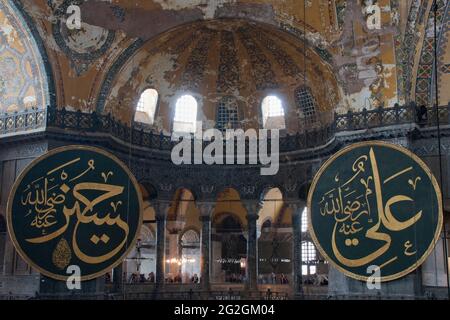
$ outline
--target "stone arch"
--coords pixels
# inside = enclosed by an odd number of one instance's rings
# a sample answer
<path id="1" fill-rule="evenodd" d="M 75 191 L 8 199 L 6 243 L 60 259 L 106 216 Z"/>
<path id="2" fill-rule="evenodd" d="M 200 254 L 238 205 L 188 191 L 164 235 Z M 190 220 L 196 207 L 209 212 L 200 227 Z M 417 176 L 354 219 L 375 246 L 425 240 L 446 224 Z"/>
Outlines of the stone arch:
<path id="1" fill-rule="evenodd" d="M 143 200 L 146 200 L 150 201 L 155 199 L 158 197 L 158 193 L 157 190 L 152 183 L 143 181 L 145 182 L 140 182 L 140 186 L 143 197 Z"/>
<path id="2" fill-rule="evenodd" d="M 223 213 L 227 213 L 235 215 L 241 223 L 243 230 L 246 230 L 247 226 L 247 218 L 246 220 L 247 211 L 242 202 L 241 196 L 238 190 L 234 188 L 229 187 L 225 187 L 220 190 L 217 194 L 216 200 L 216 204 L 213 212 L 212 219 L 213 225 L 217 215 L 222 215 Z"/>
<path id="3" fill-rule="evenodd" d="M 156 270 L 156 254 L 155 250 L 156 238 L 156 234 L 152 227 L 146 224 L 142 224 L 137 242 L 135 247 L 131 250 L 126 259 L 124 266 L 127 280 L 132 278 L 133 274 L 137 275 L 136 282 L 142 282 L 139 278 L 143 276 L 146 278 L 150 273 L 154 273 Z"/>
<path id="4" fill-rule="evenodd" d="M 262 221 L 261 226 L 262 229 L 271 227 L 272 225 L 272 221 L 270 217 L 267 217 L 266 219 Z"/>
<path id="5" fill-rule="evenodd" d="M 141 190 L 143 203 L 144 204 L 143 211 L 143 222 L 154 221 L 156 217 L 156 214 L 154 206 L 154 201 L 157 197 L 157 191 L 156 189 L 151 183 L 147 182 L 140 182 L 139 185 Z M 152 228 L 150 225 L 148 226 Z"/>
<path id="6" fill-rule="evenodd" d="M 193 227 L 188 227 L 180 233 L 179 240 L 179 248 L 181 263 L 181 271 L 182 282 L 187 283 L 192 282 L 192 278 L 200 275 L 201 270 L 200 269 L 201 254 L 200 250 L 201 244 L 201 239 L 200 232 L 197 228 Z"/>
<path id="7" fill-rule="evenodd" d="M 212 282 L 217 282 L 221 283 L 228 282 L 236 282 L 236 278 L 243 279 L 239 275 L 243 275 L 242 263 L 240 268 L 239 264 L 247 257 L 246 243 L 247 244 L 245 227 L 241 217 L 234 212 L 221 211 L 214 214 L 212 221 L 211 246 L 212 260 Z"/>
<path id="8" fill-rule="evenodd" d="M 199 194 L 201 194 L 201 191 L 199 190 L 199 186 L 187 180 L 190 180 L 188 179 L 187 179 L 180 180 L 180 183 L 177 183 L 176 186 L 176 190 L 187 190 L 192 195 L 192 199 L 193 201 L 197 201 L 199 198 Z"/>
<path id="9" fill-rule="evenodd" d="M 212 225 L 215 226 L 221 225 L 228 217 L 232 217 L 240 226 L 242 230 L 245 230 L 245 225 L 241 217 L 239 217 L 236 213 L 230 212 L 217 212 L 219 213 L 215 213 L 212 220 Z"/>
<path id="10" fill-rule="evenodd" d="M 167 219 L 169 221 L 173 221 L 184 222 L 187 214 L 188 210 L 194 210 L 195 204 L 195 198 L 193 193 L 190 189 L 184 188 L 178 188 L 175 192 L 173 196 L 173 204 L 169 210 L 169 213 Z"/>
<path id="11" fill-rule="evenodd" d="M 191 226 L 182 231 L 179 236 L 181 242 L 186 237 L 190 238 L 187 240 L 191 239 L 191 236 L 188 234 L 191 232 L 195 232 L 198 237 L 198 241 L 200 241 L 200 235 L 201 233 L 199 229 L 195 227 Z"/>
<path id="12" fill-rule="evenodd" d="M 283 195 L 280 189 L 276 187 L 272 188 L 266 188 L 262 194 L 260 203 L 262 204 L 259 214 L 258 224 L 260 229 L 262 228 L 262 224 L 268 219 L 271 221 L 272 225 L 276 225 L 279 218 L 280 213 L 284 210 L 285 203 L 284 202 Z"/>
<path id="13" fill-rule="evenodd" d="M 272 184 L 274 185 L 267 185 L 262 188 L 259 199 L 261 201 L 265 200 L 264 199 L 270 191 L 277 188 L 282 198 L 286 197 L 286 193 L 284 188 L 283 187 L 283 186 L 276 184 Z"/>
<path id="14" fill-rule="evenodd" d="M 133 123 L 138 126 L 150 127 L 153 125 L 155 116 L 158 111 L 159 98 L 159 94 L 157 90 L 151 87 L 146 86 L 144 90 L 137 96 L 133 104 L 135 107 L 134 115 L 134 119 Z"/>
<path id="15" fill-rule="evenodd" d="M 146 225 L 143 224 L 141 229 L 140 236 L 140 240 L 145 242 L 148 241 L 155 241 L 156 239 L 156 233 L 154 229 L 150 226 Z"/>

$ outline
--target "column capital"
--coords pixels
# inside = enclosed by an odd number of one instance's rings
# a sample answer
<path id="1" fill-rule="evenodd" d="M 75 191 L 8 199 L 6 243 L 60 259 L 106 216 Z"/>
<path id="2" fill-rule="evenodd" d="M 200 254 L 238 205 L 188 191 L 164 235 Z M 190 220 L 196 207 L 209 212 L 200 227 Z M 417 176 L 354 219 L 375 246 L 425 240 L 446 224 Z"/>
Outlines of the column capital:
<path id="1" fill-rule="evenodd" d="M 248 213 L 246 216 L 248 222 L 254 222 L 258 220 L 259 219 L 259 215 L 256 213 Z"/>
<path id="2" fill-rule="evenodd" d="M 252 291 L 257 290 L 258 258 L 257 221 L 259 217 L 258 213 L 261 207 L 261 202 L 257 200 L 249 200 L 242 202 L 247 211 L 248 230 L 247 243 L 247 276 L 246 289 Z"/>
<path id="3" fill-rule="evenodd" d="M 301 214 L 307 205 L 306 201 L 301 199 L 292 199 L 290 200 L 286 200 L 285 202 L 288 208 L 292 209 L 293 210 L 293 214 Z"/>
<path id="4" fill-rule="evenodd" d="M 247 211 L 247 215 L 253 215 L 251 214 L 258 215 L 259 210 L 262 208 L 262 202 L 259 200 L 241 200 L 242 204 Z"/>
<path id="5" fill-rule="evenodd" d="M 210 219 L 215 208 L 215 202 L 207 201 L 197 201 L 196 204 L 200 212 L 200 219 L 206 219 L 206 218 Z"/>
<path id="6" fill-rule="evenodd" d="M 200 215 L 199 220 L 202 222 L 206 222 L 206 223 L 211 221 L 211 216 L 207 215 Z"/>
<path id="7" fill-rule="evenodd" d="M 162 220 L 166 218 L 168 214 L 168 210 L 170 209 L 171 205 L 171 201 L 165 200 L 157 200 L 153 202 L 153 206 L 155 210 L 155 218 L 158 222 L 158 220 Z"/>

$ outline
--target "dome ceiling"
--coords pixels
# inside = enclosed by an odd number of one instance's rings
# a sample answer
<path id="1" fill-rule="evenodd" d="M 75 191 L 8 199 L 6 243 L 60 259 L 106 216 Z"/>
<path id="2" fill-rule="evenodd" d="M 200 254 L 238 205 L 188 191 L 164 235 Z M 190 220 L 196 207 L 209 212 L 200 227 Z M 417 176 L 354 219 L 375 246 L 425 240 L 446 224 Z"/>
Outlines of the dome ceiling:
<path id="1" fill-rule="evenodd" d="M 214 120 L 217 102 L 224 96 L 236 96 L 243 113 L 242 119 L 257 126 L 261 101 L 267 94 L 275 94 L 283 100 L 285 108 L 295 112 L 295 89 L 304 84 L 310 87 L 319 105 L 319 110 L 324 112 L 334 110 L 339 100 L 339 91 L 337 82 L 329 65 L 314 51 L 308 48 L 299 40 L 270 26 L 236 20 L 214 20 L 206 22 L 199 22 L 178 28 L 164 34 L 156 40 L 147 42 L 125 65 L 116 76 L 105 105 L 104 112 L 112 112 L 115 116 L 127 114 L 125 121 L 130 121 L 140 94 L 146 88 L 154 88 L 159 92 L 160 100 L 158 113 L 160 129 L 167 129 L 170 125 L 171 112 L 178 96 L 189 93 L 196 97 L 199 104 L 199 120 Z"/>
<path id="2" fill-rule="evenodd" d="M 328 1 L 294 0 L 113 0 L 15 0 L 14 4 L 18 6 L 29 24 L 34 26 L 37 42 L 48 57 L 47 70 L 52 69 L 54 81 L 50 94 L 58 106 L 85 112 L 104 112 L 110 102 L 119 102 L 122 96 L 130 100 L 140 88 L 135 84 L 129 85 L 130 97 L 117 91 L 135 78 L 131 77 L 130 56 L 137 65 L 145 60 L 145 51 L 159 55 L 159 66 L 155 57 L 148 63 L 155 63 L 161 71 L 159 77 L 155 72 L 153 77 L 160 82 L 160 91 L 180 85 L 188 57 L 202 37 L 196 37 L 184 51 L 169 53 L 175 42 L 169 45 L 161 42 L 172 34 L 189 35 L 198 23 L 221 19 L 240 19 L 259 24 L 250 26 L 264 31 L 262 35 L 280 45 L 302 70 L 301 55 L 302 40 L 305 36 L 311 49 L 310 59 L 315 59 L 317 53 L 330 64 L 342 90 L 339 105 L 334 109 L 338 113 L 392 106 L 396 103 L 404 103 L 413 98 L 424 103 L 428 102 L 432 88 L 432 70 L 429 58 L 433 48 L 429 35 L 434 33 L 426 28 L 433 23 L 431 0 L 406 1 L 395 0 L 357 1 L 340 0 Z M 448 79 L 448 28 L 441 28 L 450 17 L 449 1 L 438 1 L 439 50 L 443 57 L 438 79 Z M 209 72 L 218 72 L 220 52 L 221 32 L 216 32 L 208 43 L 208 56 L 202 81 L 208 81 L 209 94 L 217 93 L 217 79 L 208 78 Z M 239 62 L 240 84 L 254 77 L 242 63 L 253 64 L 247 53 L 253 44 L 242 40 L 236 27 L 232 31 Z M 252 34 L 259 51 L 270 63 L 270 68 L 262 67 L 260 74 L 269 68 L 275 73 L 274 82 L 285 84 L 280 73 L 283 69 L 278 64 L 282 53 L 275 56 L 257 34 Z M 82 29 L 67 31 L 63 23 L 67 18 L 66 9 L 71 4 L 79 5 L 82 13 Z M 369 29 L 367 23 L 373 18 L 369 7 L 373 4 L 381 10 L 381 29 Z M 446 104 L 450 99 L 445 88 L 439 88 L 441 103 Z M 251 102 L 251 97 L 242 87 L 238 94 Z M 129 110 L 122 108 L 125 113 L 120 115 L 121 120 L 131 118 Z M 253 83 L 259 86 L 270 85 L 270 79 Z M 145 79 L 149 76 L 135 71 L 134 76 Z M 170 69 L 177 75 L 169 79 Z M 171 57 L 179 67 L 172 67 Z M 248 92 L 259 91 L 249 87 Z M 230 77 L 231 72 L 223 78 Z"/>

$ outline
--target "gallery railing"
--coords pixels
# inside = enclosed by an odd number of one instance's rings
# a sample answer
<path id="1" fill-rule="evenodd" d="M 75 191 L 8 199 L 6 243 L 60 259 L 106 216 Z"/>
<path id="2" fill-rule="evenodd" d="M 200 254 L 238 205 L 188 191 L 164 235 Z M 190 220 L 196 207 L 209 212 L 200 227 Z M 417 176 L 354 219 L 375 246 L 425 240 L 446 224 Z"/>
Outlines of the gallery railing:
<path id="1" fill-rule="evenodd" d="M 345 114 L 335 114 L 334 127 L 336 132 L 362 130 L 396 125 L 416 123 L 422 126 L 426 126 L 431 127 L 436 126 L 437 122 L 436 111 L 439 115 L 440 124 L 450 124 L 450 103 L 446 106 L 435 107 L 424 110 L 417 109 L 414 105 L 399 106 L 395 106 L 391 108 L 380 108 L 372 110 L 368 110 L 364 109 L 360 112 L 349 112 Z"/>
<path id="2" fill-rule="evenodd" d="M 108 134 L 122 141 L 138 146 L 154 149 L 170 151 L 177 142 L 172 140 L 170 136 L 142 127 L 130 127 L 115 119 L 110 115 L 99 115 L 95 113 L 83 113 L 79 111 L 71 111 L 48 106 L 47 110 L 41 109 L 32 109 L 25 111 L 0 115 L 0 135 L 9 134 L 43 127 L 65 129 L 71 129 L 77 131 Z M 415 106 L 397 106 L 390 108 L 380 108 L 372 110 L 364 109 L 360 112 L 349 112 L 345 114 L 335 114 L 334 119 L 329 125 L 300 132 L 294 135 L 287 134 L 280 137 L 280 152 L 285 152 L 308 149 L 324 145 L 332 139 L 336 133 L 379 128 L 389 126 L 415 123 L 425 127 L 435 127 L 437 121 L 436 112 L 438 112 L 440 124 L 450 124 L 450 105 L 430 108 L 421 114 Z"/>
<path id="3" fill-rule="evenodd" d="M 46 124 L 46 109 L 40 108 L 32 108 L 26 110 L 0 114 L 0 135 L 4 135 L 19 132 L 32 130 L 40 128 L 44 128 Z"/>
<path id="4" fill-rule="evenodd" d="M 81 131 L 96 133 L 107 133 L 122 141 L 130 143 L 137 146 L 168 151 L 172 150 L 175 145 L 179 141 L 172 141 L 172 137 L 164 134 L 163 132 L 155 132 L 142 127 L 131 128 L 127 125 L 120 122 L 115 119 L 110 115 L 98 115 L 95 113 L 86 113 L 70 111 L 62 109 L 49 108 L 47 115 L 47 127 L 51 128 L 70 129 Z M 285 152 L 317 147 L 324 144 L 334 136 L 334 130 L 332 124 L 324 128 L 307 131 L 301 134 L 293 135 L 287 135 L 280 139 L 280 151 Z M 205 146 L 210 143 L 205 141 Z"/>

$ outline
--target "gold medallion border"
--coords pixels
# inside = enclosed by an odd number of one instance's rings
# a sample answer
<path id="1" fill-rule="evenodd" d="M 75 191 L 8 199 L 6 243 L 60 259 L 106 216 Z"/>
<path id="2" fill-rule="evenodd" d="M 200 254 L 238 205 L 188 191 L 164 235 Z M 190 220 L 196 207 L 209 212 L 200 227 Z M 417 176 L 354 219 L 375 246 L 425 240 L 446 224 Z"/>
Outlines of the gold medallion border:
<path id="1" fill-rule="evenodd" d="M 317 184 L 323 173 L 336 159 L 354 149 L 371 146 L 378 146 L 390 148 L 401 152 L 411 158 L 417 163 L 418 163 L 430 179 L 434 187 L 438 201 L 438 222 L 433 241 L 420 259 L 416 261 L 413 265 L 398 273 L 384 277 L 380 277 L 380 282 L 385 282 L 395 280 L 405 276 L 415 270 L 428 258 L 435 246 L 440 236 L 443 222 L 443 212 L 441 191 L 436 179 L 432 173 L 430 168 L 416 155 L 411 151 L 405 148 L 395 144 L 382 141 L 367 141 L 365 142 L 355 143 L 340 150 L 327 160 L 322 166 L 315 176 L 308 193 L 307 203 L 308 211 L 308 229 L 314 242 L 322 256 L 338 270 L 348 276 L 356 280 L 367 281 L 368 276 L 362 276 L 349 271 L 337 264 L 334 260 L 330 258 L 320 244 L 317 238 L 312 224 L 311 213 L 311 208 L 312 198 Z"/>
<path id="2" fill-rule="evenodd" d="M 51 156 L 62 152 L 74 150 L 86 150 L 101 154 L 111 159 L 125 171 L 130 179 L 136 191 L 139 201 L 139 220 L 135 235 L 134 236 L 132 241 L 122 256 L 115 262 L 111 264 L 106 268 L 93 274 L 86 275 L 81 277 L 81 281 L 85 281 L 94 279 L 104 275 L 111 270 L 120 264 L 134 247 L 139 235 L 141 229 L 143 217 L 143 203 L 141 191 L 138 183 L 135 177 L 124 163 L 114 155 L 102 149 L 96 147 L 77 145 L 70 145 L 61 147 L 51 150 L 45 154 L 35 159 L 24 169 L 16 180 L 10 193 L 7 204 L 7 227 L 9 235 L 13 242 L 15 248 L 19 254 L 25 261 L 42 274 L 56 280 L 66 281 L 70 275 L 64 276 L 47 271 L 36 264 L 27 256 L 18 243 L 12 225 L 12 204 L 16 191 L 25 175 L 40 162 Z"/>

